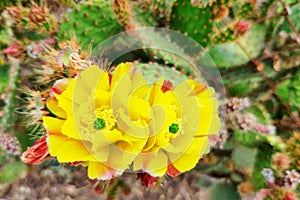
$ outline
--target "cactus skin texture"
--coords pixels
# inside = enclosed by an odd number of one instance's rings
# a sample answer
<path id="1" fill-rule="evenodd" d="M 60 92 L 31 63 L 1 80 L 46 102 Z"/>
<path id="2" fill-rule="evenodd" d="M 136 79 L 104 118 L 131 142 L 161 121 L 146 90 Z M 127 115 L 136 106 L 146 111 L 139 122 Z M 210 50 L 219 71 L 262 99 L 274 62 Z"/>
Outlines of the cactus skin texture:
<path id="1" fill-rule="evenodd" d="M 170 28 L 179 31 L 184 34 L 194 39 L 200 44 L 205 47 L 213 43 L 217 43 L 229 41 L 235 39 L 235 37 L 232 33 L 232 31 L 221 22 L 229 13 L 230 1 L 224 1 L 208 2 L 208 4 L 200 4 L 196 6 L 192 6 L 192 2 L 184 0 L 179 0 L 175 2 L 172 10 L 170 22 Z"/>
<path id="2" fill-rule="evenodd" d="M 208 50 L 210 55 L 214 61 L 218 66 L 230 67 L 237 66 L 245 64 L 250 60 L 249 55 L 253 58 L 257 57 L 261 52 L 264 47 L 265 31 L 264 26 L 260 25 L 253 25 L 247 33 L 236 41 L 228 43 L 217 45 L 208 46 Z M 240 47 L 243 46 L 244 50 Z M 247 53 L 246 55 L 245 50 Z"/>
<path id="3" fill-rule="evenodd" d="M 101 1 L 96 1 L 79 4 L 72 8 L 72 12 L 67 14 L 64 18 L 60 26 L 58 36 L 60 40 L 69 39 L 72 35 L 72 31 L 74 31 L 76 36 L 81 44 L 85 49 L 90 43 L 94 46 L 98 45 L 99 43 L 113 35 L 114 35 L 124 30 L 123 26 L 120 24 L 114 11 L 113 5 L 110 1 L 100 0 Z"/>
<path id="4" fill-rule="evenodd" d="M 139 63 L 135 65 L 141 72 L 142 72 L 148 83 L 152 84 L 156 82 L 161 76 L 164 76 L 164 79 L 167 80 L 171 81 L 173 84 L 173 86 L 175 86 L 185 80 L 189 77 L 185 74 L 173 68 L 171 68 L 167 66 L 156 64 L 158 63 L 148 64 Z"/>
<path id="5" fill-rule="evenodd" d="M 8 86 L 10 90 L 9 94 L 8 95 L 6 104 L 4 108 L 4 115 L 1 122 L 3 127 L 6 132 L 8 132 L 14 128 L 16 117 L 15 118 L 18 100 L 17 96 L 19 91 L 20 73 L 20 71 L 19 60 L 11 57 L 11 62 L 9 73 L 9 82 Z"/>

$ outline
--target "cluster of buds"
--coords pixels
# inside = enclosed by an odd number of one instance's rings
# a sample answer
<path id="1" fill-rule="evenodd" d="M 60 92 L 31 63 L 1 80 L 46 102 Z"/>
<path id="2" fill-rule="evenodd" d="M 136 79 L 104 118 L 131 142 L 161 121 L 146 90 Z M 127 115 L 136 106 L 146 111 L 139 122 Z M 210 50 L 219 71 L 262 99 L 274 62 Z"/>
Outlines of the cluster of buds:
<path id="1" fill-rule="evenodd" d="M 250 23 L 246 21 L 238 21 L 234 26 L 234 31 L 236 35 L 243 35 L 248 31 L 250 27 Z"/>
<path id="2" fill-rule="evenodd" d="M 274 173 L 272 169 L 268 168 L 264 168 L 261 173 L 262 173 L 264 177 L 266 182 L 269 184 L 273 184 L 275 181 Z"/>
<path id="3" fill-rule="evenodd" d="M 272 165 L 271 163 L 272 168 L 276 170 L 281 171 L 288 169 L 290 166 L 290 160 L 288 156 L 282 153 L 278 153 L 278 152 L 274 154 L 273 153 L 272 160 Z"/>
<path id="4" fill-rule="evenodd" d="M 300 132 L 295 132 L 292 137 L 291 136 L 287 142 L 287 151 L 288 151 L 290 156 L 292 159 L 292 163 L 295 168 L 299 171 L 300 171 Z"/>
<path id="5" fill-rule="evenodd" d="M 7 154 L 16 155 L 20 155 L 21 151 L 21 147 L 19 142 L 17 138 L 14 136 L 6 134 L 0 134 L 0 146 Z"/>
<path id="6" fill-rule="evenodd" d="M 238 127 L 244 131 L 254 131 L 262 133 L 268 135 L 275 135 L 276 133 L 276 127 L 272 125 L 264 125 L 257 122 L 257 118 L 252 114 L 250 113 L 242 114 L 238 113 L 237 115 L 236 113 L 236 120 Z"/>
<path id="7" fill-rule="evenodd" d="M 242 98 L 234 97 L 230 99 L 229 99 L 227 104 L 226 105 L 226 109 L 227 113 L 238 111 L 240 111 L 250 106 L 250 102 L 249 98 Z"/>
<path id="8" fill-rule="evenodd" d="M 217 145 L 216 143 L 217 148 L 223 149 L 224 145 L 228 138 L 229 137 L 227 128 L 224 124 L 218 135 L 217 141 Z"/>
<path id="9" fill-rule="evenodd" d="M 284 200 L 297 200 L 297 195 L 293 192 L 285 189 L 281 187 L 276 186 L 271 188 L 266 189 L 262 189 L 258 192 L 257 192 L 255 197 L 251 199 L 256 200 L 279 200 L 277 199 Z"/>
<path id="10" fill-rule="evenodd" d="M 24 7 L 20 4 L 21 5 L 7 7 L 4 15 L 6 19 L 6 20 L 10 21 L 13 26 L 17 28 L 15 29 L 21 33 L 22 33 L 24 29 L 26 30 L 40 32 L 47 33 L 51 32 L 52 33 L 57 31 L 57 20 L 51 15 L 46 7 L 40 6 L 36 4 L 31 5 L 31 7 L 27 8 L 28 7 Z"/>
<path id="11" fill-rule="evenodd" d="M 9 16 L 10 16 L 13 21 L 20 21 L 23 17 L 24 10 L 22 6 L 9 6 L 11 7 L 6 7 L 7 12 Z"/>
<path id="12" fill-rule="evenodd" d="M 45 8 L 39 7 L 40 6 L 35 6 L 31 8 L 30 8 L 28 17 L 30 20 L 32 22 L 37 24 L 46 22 L 46 12 Z"/>
<path id="13" fill-rule="evenodd" d="M 158 181 L 158 177 L 154 177 L 150 175 L 149 174 L 144 172 L 145 173 L 138 173 L 138 179 L 141 179 L 141 182 L 144 186 L 149 187 Z"/>
<path id="14" fill-rule="evenodd" d="M 294 168 L 293 170 L 289 170 L 285 171 L 284 182 L 286 187 L 296 188 L 300 183 L 300 175 Z"/>
<path id="15" fill-rule="evenodd" d="M 264 126 L 266 125 L 259 124 L 255 124 L 253 127 L 255 130 L 261 133 L 263 133 L 269 135 L 275 135 L 276 131 L 276 127 L 272 125 Z"/>
<path id="16" fill-rule="evenodd" d="M 240 128 L 245 131 L 247 131 L 252 130 L 254 126 L 257 122 L 257 121 L 256 117 L 252 114 L 250 113 L 246 113 L 248 114 L 237 114 L 237 123 L 239 127 Z"/>
<path id="17" fill-rule="evenodd" d="M 7 48 L 3 50 L 3 53 L 7 55 L 11 56 L 15 58 L 19 58 L 25 56 L 26 47 L 21 43 L 19 42 L 17 42 L 11 45 Z"/>

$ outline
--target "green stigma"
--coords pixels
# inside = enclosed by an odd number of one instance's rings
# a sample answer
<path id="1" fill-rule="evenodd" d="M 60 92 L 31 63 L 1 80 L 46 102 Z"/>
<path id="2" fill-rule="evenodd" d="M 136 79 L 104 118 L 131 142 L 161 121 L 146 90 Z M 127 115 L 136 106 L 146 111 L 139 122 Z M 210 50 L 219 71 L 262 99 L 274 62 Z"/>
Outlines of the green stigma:
<path id="1" fill-rule="evenodd" d="M 94 127 L 95 129 L 100 130 L 104 128 L 105 127 L 105 123 L 103 119 L 101 118 L 97 118 L 94 122 Z"/>
<path id="2" fill-rule="evenodd" d="M 170 125 L 169 128 L 169 132 L 175 134 L 177 133 L 179 129 L 179 125 L 175 123 L 172 123 L 171 127 Z"/>

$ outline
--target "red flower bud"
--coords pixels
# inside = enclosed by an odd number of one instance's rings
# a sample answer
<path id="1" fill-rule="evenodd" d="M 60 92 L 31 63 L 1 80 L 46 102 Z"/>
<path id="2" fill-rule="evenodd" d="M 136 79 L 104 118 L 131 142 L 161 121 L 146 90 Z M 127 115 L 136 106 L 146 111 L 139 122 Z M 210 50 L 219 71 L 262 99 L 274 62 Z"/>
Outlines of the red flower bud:
<path id="1" fill-rule="evenodd" d="M 36 7 L 31 8 L 29 12 L 29 18 L 31 22 L 36 23 L 36 24 L 45 22 L 46 18 L 46 13 L 44 8 L 39 7 L 35 6 Z"/>
<path id="2" fill-rule="evenodd" d="M 248 30 L 250 26 L 250 23 L 245 21 L 238 21 L 235 25 L 235 30 L 237 35 L 241 35 L 245 34 Z"/>
<path id="3" fill-rule="evenodd" d="M 20 56 L 25 55 L 24 52 L 26 51 L 26 47 L 19 43 L 16 43 L 3 50 L 3 53 L 11 56 L 17 58 L 22 57 Z"/>
<path id="4" fill-rule="evenodd" d="M 152 185 L 157 182 L 158 178 L 159 177 L 154 177 L 147 173 L 143 172 L 144 173 L 138 173 L 138 178 L 142 179 L 141 180 L 141 182 L 144 186 L 149 187 Z"/>
<path id="5" fill-rule="evenodd" d="M 15 21 L 18 21 L 22 19 L 23 17 L 22 11 L 20 7 L 16 6 L 9 6 L 11 7 L 7 7 L 6 9 L 11 18 Z"/>
<path id="6" fill-rule="evenodd" d="M 173 86 L 172 82 L 167 80 L 165 80 L 161 88 L 161 91 L 164 93 L 167 91 L 171 90 Z"/>
<path id="7" fill-rule="evenodd" d="M 284 199 L 285 200 L 296 200 L 297 198 L 296 194 L 295 193 L 287 192 L 286 193 Z"/>
<path id="8" fill-rule="evenodd" d="M 167 171 L 167 174 L 173 177 L 175 177 L 180 174 L 180 171 L 176 169 L 174 165 L 171 163 L 169 163 Z"/>
<path id="9" fill-rule="evenodd" d="M 46 159 L 50 157 L 47 144 L 46 141 L 46 136 L 44 136 L 44 137 L 36 141 L 32 147 L 28 147 L 26 151 L 22 154 L 21 158 L 22 162 L 26 163 L 27 164 L 39 164 L 43 162 Z"/>

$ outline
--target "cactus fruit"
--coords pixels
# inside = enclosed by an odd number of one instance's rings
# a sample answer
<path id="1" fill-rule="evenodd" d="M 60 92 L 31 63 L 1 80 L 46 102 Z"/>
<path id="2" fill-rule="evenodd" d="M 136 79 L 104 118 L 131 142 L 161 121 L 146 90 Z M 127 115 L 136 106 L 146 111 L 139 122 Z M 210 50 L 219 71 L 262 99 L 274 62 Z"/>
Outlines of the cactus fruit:
<path id="1" fill-rule="evenodd" d="M 99 43 L 113 35 L 125 30 L 119 22 L 115 13 L 114 12 L 112 3 L 109 1 L 101 0 L 99 1 L 95 1 L 82 3 L 75 6 L 70 13 L 67 13 L 59 27 L 58 37 L 63 40 L 68 39 L 72 36 L 72 31 L 73 29 L 76 35 L 83 47 L 87 47 L 91 42 L 95 46 L 99 44 Z"/>

